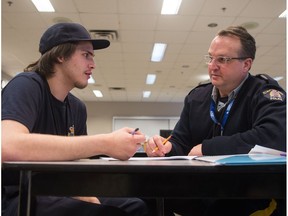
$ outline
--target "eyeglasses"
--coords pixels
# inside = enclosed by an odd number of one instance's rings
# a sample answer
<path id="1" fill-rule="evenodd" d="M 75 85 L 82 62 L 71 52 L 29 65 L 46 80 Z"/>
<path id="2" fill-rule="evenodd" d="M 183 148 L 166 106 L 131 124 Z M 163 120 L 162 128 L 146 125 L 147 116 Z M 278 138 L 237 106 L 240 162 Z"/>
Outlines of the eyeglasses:
<path id="1" fill-rule="evenodd" d="M 222 56 L 214 57 L 209 55 L 205 55 L 204 58 L 206 64 L 210 64 L 214 58 L 216 64 L 226 64 L 233 60 L 243 60 L 251 57 L 228 57 Z"/>

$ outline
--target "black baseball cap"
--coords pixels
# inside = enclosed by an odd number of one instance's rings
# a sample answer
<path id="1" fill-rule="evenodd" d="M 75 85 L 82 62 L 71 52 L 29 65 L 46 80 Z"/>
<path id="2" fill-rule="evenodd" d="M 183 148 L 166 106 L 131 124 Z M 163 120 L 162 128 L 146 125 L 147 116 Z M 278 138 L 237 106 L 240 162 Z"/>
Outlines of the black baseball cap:
<path id="1" fill-rule="evenodd" d="M 50 27 L 45 31 L 40 40 L 39 49 L 40 53 L 43 54 L 55 46 L 69 42 L 86 41 L 91 41 L 94 50 L 101 49 L 103 49 L 109 47 L 110 43 L 108 40 L 102 39 L 91 39 L 91 37 L 88 31 L 81 25 L 77 23 L 58 23 Z"/>

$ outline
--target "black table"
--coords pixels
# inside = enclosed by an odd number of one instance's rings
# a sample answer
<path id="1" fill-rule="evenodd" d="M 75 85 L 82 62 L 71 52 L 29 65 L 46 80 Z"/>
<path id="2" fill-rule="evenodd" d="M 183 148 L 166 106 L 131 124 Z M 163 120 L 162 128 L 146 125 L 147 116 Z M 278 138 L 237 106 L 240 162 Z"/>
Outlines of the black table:
<path id="1" fill-rule="evenodd" d="M 20 215 L 30 215 L 30 206 L 32 198 L 37 195 L 72 196 L 132 197 L 154 198 L 159 200 L 159 215 L 163 214 L 163 198 L 235 198 L 286 198 L 286 165 L 220 166 L 215 166 L 207 162 L 183 160 L 147 161 L 109 161 L 97 159 L 95 160 L 84 160 L 64 162 L 6 162 L 2 164 L 2 168 L 8 170 L 17 170 L 21 171 L 22 180 L 28 176 L 28 184 L 20 184 Z"/>

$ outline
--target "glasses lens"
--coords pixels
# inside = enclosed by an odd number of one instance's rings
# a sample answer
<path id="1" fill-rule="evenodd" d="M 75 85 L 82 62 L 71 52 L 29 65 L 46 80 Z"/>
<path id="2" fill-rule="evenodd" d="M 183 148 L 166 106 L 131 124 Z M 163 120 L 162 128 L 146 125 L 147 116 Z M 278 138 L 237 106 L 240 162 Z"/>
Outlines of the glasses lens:
<path id="1" fill-rule="evenodd" d="M 216 58 L 217 63 L 222 64 L 224 64 L 228 62 L 228 59 L 225 57 L 220 57 L 222 56 Z"/>
<path id="2" fill-rule="evenodd" d="M 213 56 L 205 55 L 204 58 L 206 64 L 210 64 L 211 63 L 213 58 L 211 57 Z"/>

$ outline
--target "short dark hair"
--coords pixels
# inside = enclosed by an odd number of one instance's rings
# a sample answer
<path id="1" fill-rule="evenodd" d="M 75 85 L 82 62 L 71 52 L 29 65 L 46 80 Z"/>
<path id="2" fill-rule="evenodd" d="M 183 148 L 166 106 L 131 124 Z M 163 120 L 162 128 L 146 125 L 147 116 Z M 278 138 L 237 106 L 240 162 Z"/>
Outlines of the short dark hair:
<path id="1" fill-rule="evenodd" d="M 43 77 L 48 78 L 52 77 L 54 73 L 54 64 L 59 63 L 58 59 L 59 57 L 63 57 L 65 59 L 69 59 L 75 51 L 77 46 L 79 42 L 71 42 L 69 43 L 65 43 L 54 47 L 43 54 L 36 62 L 29 65 L 23 70 L 26 72 L 33 71 L 39 74 Z"/>
<path id="2" fill-rule="evenodd" d="M 240 51 L 239 55 L 243 57 L 249 57 L 253 59 L 253 60 L 255 59 L 256 47 L 256 43 L 254 37 L 250 35 L 244 27 L 240 26 L 231 26 L 227 28 L 218 32 L 217 36 L 235 36 L 239 38 L 242 46 L 242 50 Z"/>

